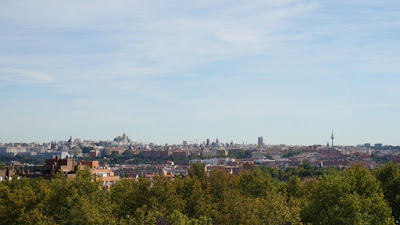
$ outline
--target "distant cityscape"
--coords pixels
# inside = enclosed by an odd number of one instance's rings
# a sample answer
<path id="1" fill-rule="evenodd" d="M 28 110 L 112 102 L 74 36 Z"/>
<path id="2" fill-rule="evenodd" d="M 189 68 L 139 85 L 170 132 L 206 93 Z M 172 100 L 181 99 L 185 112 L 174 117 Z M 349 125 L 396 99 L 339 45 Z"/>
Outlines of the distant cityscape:
<path id="1" fill-rule="evenodd" d="M 185 139 L 179 145 L 156 145 L 151 143 L 147 144 L 132 141 L 125 133 L 115 138 L 111 141 L 100 141 L 82 140 L 78 138 L 39 144 L 35 143 L 0 143 L 0 158 L 2 162 L 11 166 L 21 168 L 12 172 L 24 177 L 36 177 L 40 176 L 50 178 L 58 169 L 74 177 L 78 165 L 88 166 L 94 173 L 103 177 L 104 185 L 109 185 L 117 181 L 121 178 L 137 178 L 143 176 L 151 179 L 156 175 L 172 176 L 185 176 L 193 163 L 204 163 L 207 172 L 217 169 L 223 169 L 229 173 L 237 174 L 245 170 L 260 166 L 267 166 L 279 169 L 297 168 L 304 163 L 316 168 L 347 168 L 355 164 L 361 164 L 369 168 L 374 168 L 391 161 L 400 163 L 400 146 L 385 145 L 381 143 L 367 143 L 355 146 L 346 146 L 334 145 L 334 132 L 330 137 L 331 141 L 324 145 L 311 145 L 307 146 L 293 145 L 270 145 L 265 143 L 264 137 L 256 137 L 257 144 L 235 143 L 221 143 L 218 138 L 214 140 L 207 139 L 200 143 L 189 144 Z M 0 180 L 9 177 L 3 171 L 3 176 L 0 175 Z M 25 168 L 34 167 L 30 171 Z"/>

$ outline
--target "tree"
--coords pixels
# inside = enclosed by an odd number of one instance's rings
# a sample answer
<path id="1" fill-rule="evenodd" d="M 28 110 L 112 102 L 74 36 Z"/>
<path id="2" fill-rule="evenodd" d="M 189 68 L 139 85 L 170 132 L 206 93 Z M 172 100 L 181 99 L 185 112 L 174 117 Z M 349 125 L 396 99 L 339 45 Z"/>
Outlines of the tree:
<path id="1" fill-rule="evenodd" d="M 234 188 L 234 185 L 236 181 L 237 176 L 230 174 L 223 170 L 214 170 L 212 171 L 211 171 L 209 176 L 208 179 L 209 189 L 214 202 L 219 202 L 223 199 L 225 198 L 225 194 L 230 190 Z"/>
<path id="2" fill-rule="evenodd" d="M 126 215 L 126 217 L 125 218 L 120 220 L 118 224 L 121 225 L 151 225 L 156 224 L 157 218 L 161 215 L 157 212 L 154 212 L 148 209 L 147 206 L 143 206 L 143 207 L 136 209 L 134 213 L 131 215 Z"/>
<path id="3" fill-rule="evenodd" d="M 15 224 L 37 225 L 58 225 L 55 222 L 52 218 L 45 215 L 43 213 L 40 209 L 34 209 L 26 212 L 25 211 L 21 213 L 17 219 L 15 220 Z"/>
<path id="4" fill-rule="evenodd" d="M 388 201 L 390 206 L 392 210 L 392 214 L 395 218 L 396 224 L 400 224 L 400 170 L 398 166 L 392 162 L 389 162 L 388 164 L 376 170 L 375 174 L 377 178 L 381 183 L 385 199 Z"/>
<path id="5" fill-rule="evenodd" d="M 174 210 L 174 212 L 168 216 L 168 220 L 170 224 L 175 225 L 211 225 L 212 223 L 211 219 L 207 217 L 202 216 L 198 219 L 194 219 L 194 218 L 191 219 L 189 218 L 184 214 L 177 210 Z"/>
<path id="6" fill-rule="evenodd" d="M 58 224 L 102 224 L 107 222 L 111 222 L 114 218 L 110 217 L 112 210 L 112 206 L 110 203 L 110 194 L 107 190 L 103 189 L 99 181 L 93 181 L 93 177 L 89 169 L 87 167 L 86 169 L 78 172 L 76 178 L 72 179 L 67 178 L 64 176 L 59 176 L 55 179 L 51 179 L 50 186 L 51 192 L 45 208 L 46 215 L 50 215 Z"/>
<path id="7" fill-rule="evenodd" d="M 21 221 L 29 216 L 40 218 L 49 222 L 50 225 L 51 219 L 47 218 L 44 214 L 44 208 L 49 195 L 49 191 L 47 187 L 46 182 L 42 179 L 29 180 L 25 178 L 20 180 L 15 177 L 10 181 L 0 182 L 0 224 L 20 224 L 20 220 Z"/>
<path id="8" fill-rule="evenodd" d="M 293 198 L 289 198 L 283 194 L 277 193 L 270 193 L 264 198 L 260 199 L 256 199 L 255 204 L 257 215 L 260 219 L 263 224 L 278 225 L 289 224 L 295 225 L 296 224 L 301 224 L 300 212 L 300 208 L 299 201 L 297 201 Z"/>
<path id="9" fill-rule="evenodd" d="M 263 174 L 259 169 L 254 169 L 256 170 L 242 172 L 239 177 L 237 186 L 241 191 L 242 194 L 256 198 L 257 197 L 261 197 L 266 196 L 267 193 L 275 191 L 275 187 L 273 184 L 272 178 L 269 176 Z"/>
<path id="10" fill-rule="evenodd" d="M 151 191 L 150 188 L 151 184 L 150 181 L 144 178 L 141 178 L 137 181 L 130 179 L 124 179 L 120 181 L 115 185 L 111 189 L 111 202 L 115 205 L 114 212 L 118 219 L 123 219 L 128 215 L 132 215 L 136 210 L 140 208 L 145 207 L 149 208 L 150 204 Z"/>
<path id="11" fill-rule="evenodd" d="M 213 217 L 216 224 L 232 224 L 236 225 L 247 224 L 269 224 L 273 225 L 296 224 L 300 224 L 301 219 L 300 216 L 300 208 L 296 202 L 287 200 L 287 197 L 279 193 L 268 193 L 264 198 L 255 198 L 243 195 L 237 190 L 231 190 L 226 193 L 226 196 L 223 200 L 222 208 L 218 211 L 214 213 Z"/>
<path id="12" fill-rule="evenodd" d="M 188 217 L 193 218 L 199 218 L 202 216 L 208 217 L 210 214 L 210 210 L 211 210 L 209 202 L 211 197 L 207 191 L 203 189 L 203 186 L 197 177 L 185 177 L 182 182 L 176 182 L 177 188 L 177 192 L 182 198 L 185 202 L 185 206 L 182 212 L 184 212 Z"/>
<path id="13" fill-rule="evenodd" d="M 298 198 L 302 197 L 303 188 L 303 184 L 300 179 L 299 177 L 295 176 L 291 176 L 286 184 L 286 192 L 289 198 L 290 197 L 294 198 Z"/>
<path id="14" fill-rule="evenodd" d="M 192 177 L 198 177 L 200 179 L 204 179 L 205 177 L 205 165 L 201 163 L 195 163 L 193 164 L 192 164 L 189 170 L 189 176 Z"/>
<path id="15" fill-rule="evenodd" d="M 150 204 L 153 209 L 159 211 L 165 215 L 169 215 L 175 210 L 181 211 L 184 207 L 184 203 L 180 195 L 177 194 L 176 187 L 170 180 L 163 176 L 158 176 L 153 183 L 153 186 L 150 191 Z"/>
<path id="16" fill-rule="evenodd" d="M 394 221 L 389 207 L 383 197 L 382 190 L 379 183 L 372 173 L 364 167 L 358 165 L 346 170 L 339 174 L 326 175 L 321 178 L 315 183 L 307 196 L 307 200 L 304 205 L 301 214 L 303 223 L 322 224 L 393 224 Z"/>

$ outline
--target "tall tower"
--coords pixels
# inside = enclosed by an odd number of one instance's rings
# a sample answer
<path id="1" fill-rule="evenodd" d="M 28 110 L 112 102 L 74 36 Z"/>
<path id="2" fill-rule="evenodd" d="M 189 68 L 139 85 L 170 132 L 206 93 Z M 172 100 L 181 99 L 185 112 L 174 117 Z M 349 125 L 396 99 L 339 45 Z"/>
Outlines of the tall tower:
<path id="1" fill-rule="evenodd" d="M 263 137 L 258 137 L 258 145 L 259 147 L 263 147 L 264 146 Z"/>
<path id="2" fill-rule="evenodd" d="M 333 129 L 332 132 L 331 138 L 332 142 L 332 148 L 334 145 L 334 138 Z"/>

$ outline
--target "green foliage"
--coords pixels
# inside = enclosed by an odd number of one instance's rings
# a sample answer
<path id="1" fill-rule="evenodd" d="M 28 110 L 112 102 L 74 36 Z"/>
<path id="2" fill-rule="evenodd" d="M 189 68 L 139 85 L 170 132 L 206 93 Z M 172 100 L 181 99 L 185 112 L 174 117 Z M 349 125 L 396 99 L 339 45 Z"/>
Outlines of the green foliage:
<path id="1" fill-rule="evenodd" d="M 393 218 L 391 215 L 391 210 L 383 198 L 382 190 L 378 181 L 369 170 L 360 166 L 354 166 L 349 169 L 345 170 L 340 174 L 332 175 L 326 175 L 314 183 L 304 207 L 303 206 L 302 215 L 303 222 L 315 224 L 393 224 Z"/>
<path id="2" fill-rule="evenodd" d="M 212 223 L 212 222 L 211 218 L 202 216 L 198 219 L 193 218 L 189 218 L 184 214 L 179 211 L 175 210 L 174 211 L 174 212 L 168 216 L 168 221 L 173 225 L 211 225 Z"/>
<path id="3" fill-rule="evenodd" d="M 291 176 L 286 184 L 286 192 L 289 198 L 290 197 L 295 198 L 299 198 L 303 196 L 303 184 L 300 179 L 299 177 L 295 176 Z"/>
<path id="4" fill-rule="evenodd" d="M 271 192 L 275 191 L 275 187 L 273 183 L 272 178 L 268 176 L 265 176 L 259 169 L 255 169 L 257 170 L 243 172 L 240 176 L 238 180 L 238 184 L 237 185 L 242 194 L 245 195 L 253 197 L 261 197 L 265 196 L 269 193 L 267 192 Z"/>
<path id="5" fill-rule="evenodd" d="M 261 198 L 254 198 L 240 194 L 239 190 L 231 190 L 226 195 L 221 205 L 221 209 L 214 213 L 214 219 L 217 224 L 275 224 L 277 225 L 282 224 L 300 224 L 301 219 L 299 215 L 300 209 L 298 205 L 293 201 L 287 201 L 286 196 L 278 193 L 270 193 Z"/>
<path id="6" fill-rule="evenodd" d="M 151 195 L 150 188 L 151 182 L 143 178 L 142 178 L 137 181 L 129 179 L 124 179 L 118 182 L 111 190 L 111 202 L 116 205 L 114 211 L 118 219 L 122 219 L 127 215 L 131 215 L 138 209 L 144 206 L 150 206 L 150 199 Z"/>
<path id="7" fill-rule="evenodd" d="M 272 177 L 273 178 L 278 178 L 279 176 L 279 171 L 275 168 L 266 166 L 262 166 L 261 168 L 260 166 L 260 169 L 262 172 L 263 173 L 266 175 L 268 175 Z"/>
<path id="8" fill-rule="evenodd" d="M 189 176 L 192 177 L 196 177 L 200 179 L 206 178 L 205 177 L 205 165 L 201 163 L 196 163 L 192 165 L 189 171 Z"/>
<path id="9" fill-rule="evenodd" d="M 182 182 L 177 183 L 178 194 L 182 197 L 185 202 L 185 207 L 183 211 L 186 214 L 190 217 L 196 218 L 200 218 L 202 216 L 208 216 L 210 213 L 210 206 L 208 203 L 210 199 L 210 196 L 207 190 L 202 187 L 200 180 L 196 177 L 192 178 L 187 176 Z"/>
<path id="10" fill-rule="evenodd" d="M 400 224 L 400 171 L 399 167 L 392 162 L 390 162 L 381 168 L 377 169 L 375 172 L 377 178 L 381 183 L 382 188 L 385 199 L 388 201 L 392 209 L 392 214 L 396 220 L 396 224 Z"/>
<path id="11" fill-rule="evenodd" d="M 44 164 L 45 160 L 43 159 L 38 159 L 26 156 L 17 155 L 13 157 L 11 156 L 0 156 L 0 163 L 9 163 L 13 161 L 17 161 L 21 163 L 34 164 Z"/>
<path id="12" fill-rule="evenodd" d="M 280 170 L 264 167 L 236 175 L 229 174 L 222 170 L 215 170 L 207 174 L 202 164 L 193 165 L 189 176 L 171 179 L 161 176 L 152 181 L 145 179 L 123 179 L 109 189 L 103 188 L 100 182 L 93 181 L 93 177 L 89 170 L 80 171 L 75 179 L 68 178 L 63 174 L 57 174 L 50 182 L 43 179 L 14 179 L 10 181 L 0 182 L 0 224 L 39 224 L 43 225 L 70 224 L 116 224 L 123 225 L 156 224 L 198 225 L 221 224 L 265 224 L 280 225 L 293 224 L 393 224 L 398 222 L 400 182 L 400 171 L 397 165 L 391 163 L 372 172 L 359 165 L 343 170 L 323 170 L 304 165 L 297 169 Z M 313 172 L 312 176 L 301 177 L 302 170 Z M 315 171 L 322 171 L 322 175 L 316 175 Z"/>
<path id="13" fill-rule="evenodd" d="M 137 209 L 136 209 L 132 215 L 126 215 L 126 217 L 120 220 L 118 224 L 123 225 L 146 225 L 155 224 L 157 220 L 157 217 L 160 216 L 160 213 L 151 211 L 145 206 L 142 207 Z"/>
<path id="14" fill-rule="evenodd" d="M 268 174 L 269 175 L 273 178 L 277 178 L 281 181 L 287 182 L 291 176 L 296 176 L 300 178 L 303 179 L 310 177 L 318 177 L 322 176 L 326 174 L 332 174 L 336 173 L 340 170 L 335 168 L 330 168 L 324 169 L 317 167 L 312 167 L 311 165 L 307 164 L 302 164 L 297 168 L 290 168 L 277 170 L 276 168 L 273 168 L 265 166 L 260 167 L 260 169 L 264 174 Z"/>
<path id="15" fill-rule="evenodd" d="M 283 153 L 282 158 L 288 158 L 299 154 L 303 152 L 299 150 L 294 150 L 296 151 L 292 151 L 285 153 Z"/>
<path id="16" fill-rule="evenodd" d="M 229 157 L 231 157 L 239 159 L 247 158 L 251 158 L 251 151 L 247 150 L 245 150 L 239 149 L 241 150 L 229 151 L 228 156 Z"/>
<path id="17" fill-rule="evenodd" d="M 237 181 L 237 176 L 230 174 L 227 173 L 223 170 L 215 170 L 210 172 L 210 176 L 208 177 L 208 181 L 209 189 L 212 199 L 213 197 L 213 202 L 221 202 L 225 197 L 226 193 L 234 188 L 234 185 Z"/>
<path id="18" fill-rule="evenodd" d="M 167 179 L 163 176 L 159 176 L 153 183 L 153 187 L 150 190 L 150 204 L 153 208 L 166 215 L 171 214 L 173 210 L 177 210 L 181 211 L 184 207 L 184 203 L 182 199 L 182 196 L 177 193 L 176 186 L 171 181 Z"/>

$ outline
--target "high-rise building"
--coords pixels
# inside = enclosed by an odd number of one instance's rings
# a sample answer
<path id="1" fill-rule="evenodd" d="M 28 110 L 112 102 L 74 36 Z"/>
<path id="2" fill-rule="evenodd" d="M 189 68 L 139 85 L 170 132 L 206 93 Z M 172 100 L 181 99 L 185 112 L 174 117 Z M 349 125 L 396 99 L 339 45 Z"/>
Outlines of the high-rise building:
<path id="1" fill-rule="evenodd" d="M 260 147 L 264 146 L 263 137 L 258 137 L 258 146 Z"/>
<path id="2" fill-rule="evenodd" d="M 210 144 L 210 140 L 208 138 L 206 141 L 206 146 L 209 146 Z"/>
<path id="3" fill-rule="evenodd" d="M 375 149 L 376 148 L 380 148 L 379 149 L 383 147 L 383 144 L 381 143 L 378 143 L 374 144 Z"/>

